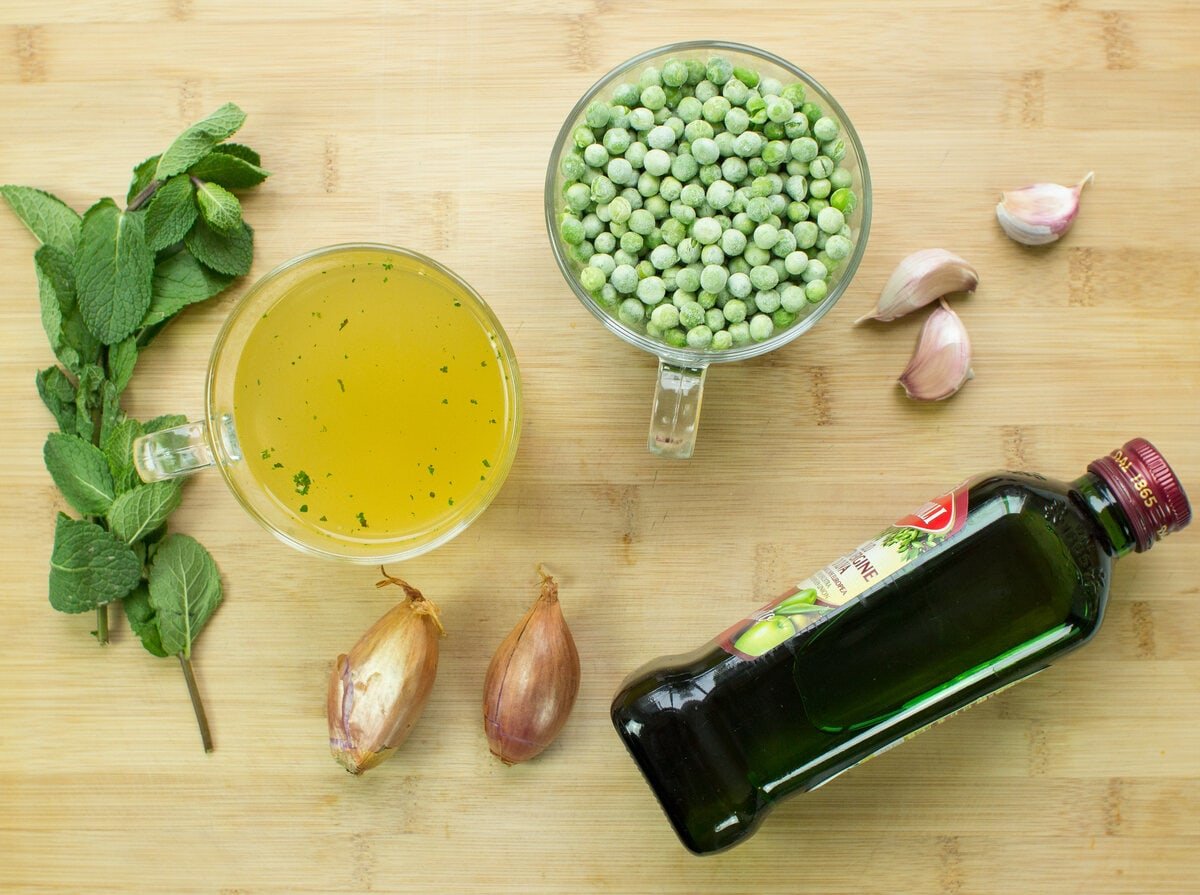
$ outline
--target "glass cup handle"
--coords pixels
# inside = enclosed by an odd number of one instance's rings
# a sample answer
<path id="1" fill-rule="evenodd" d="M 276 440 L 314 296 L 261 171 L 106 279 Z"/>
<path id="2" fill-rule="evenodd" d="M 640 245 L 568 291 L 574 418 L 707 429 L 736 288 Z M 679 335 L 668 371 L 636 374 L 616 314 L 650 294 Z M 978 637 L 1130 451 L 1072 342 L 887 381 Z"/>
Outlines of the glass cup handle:
<path id="1" fill-rule="evenodd" d="M 146 482 L 156 481 L 184 476 L 213 465 L 216 461 L 210 440 L 207 424 L 203 421 L 192 421 L 185 424 L 151 433 L 135 439 L 132 446 L 134 466 L 141 479 Z M 231 428 L 228 435 L 232 436 Z"/>
<path id="2" fill-rule="evenodd" d="M 673 459 L 689 459 L 693 454 L 700 414 L 703 386 L 708 366 L 695 368 L 676 366 L 660 359 L 648 441 L 648 449 L 656 455 Z"/>

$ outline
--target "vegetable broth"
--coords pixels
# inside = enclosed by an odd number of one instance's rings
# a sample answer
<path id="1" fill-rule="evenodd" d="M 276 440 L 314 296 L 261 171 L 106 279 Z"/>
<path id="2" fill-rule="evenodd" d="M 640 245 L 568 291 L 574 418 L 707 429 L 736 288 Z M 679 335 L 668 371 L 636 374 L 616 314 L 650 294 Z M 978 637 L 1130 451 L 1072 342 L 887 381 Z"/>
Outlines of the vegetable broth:
<path id="1" fill-rule="evenodd" d="M 235 378 L 234 417 L 241 448 L 253 475 L 271 497 L 305 524 L 338 539 L 371 540 L 404 536 L 444 525 L 467 513 L 489 492 L 491 476 L 507 449 L 508 393 L 494 337 L 471 295 L 413 259 L 373 249 L 344 253 L 285 292 L 255 325 L 241 354 Z"/>

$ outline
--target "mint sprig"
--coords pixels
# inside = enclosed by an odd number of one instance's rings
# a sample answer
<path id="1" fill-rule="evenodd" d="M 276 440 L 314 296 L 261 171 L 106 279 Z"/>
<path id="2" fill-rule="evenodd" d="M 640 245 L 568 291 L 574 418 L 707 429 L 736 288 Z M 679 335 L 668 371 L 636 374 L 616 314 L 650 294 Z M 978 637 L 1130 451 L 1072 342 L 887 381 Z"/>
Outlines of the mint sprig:
<path id="1" fill-rule="evenodd" d="M 132 443 L 142 435 L 182 425 L 187 418 L 173 415 L 142 422 L 125 414 L 119 401 L 134 372 L 139 352 L 185 307 L 214 297 L 251 269 L 253 233 L 242 217 L 242 203 L 232 191 L 255 187 L 269 177 L 257 152 L 242 144 L 225 142 L 245 123 L 245 112 L 229 103 L 181 133 L 165 151 L 136 165 L 123 210 L 110 198 L 102 198 L 81 215 L 52 194 L 26 186 L 0 185 L 0 196 L 40 243 L 34 257 L 43 327 L 58 362 L 36 374 L 37 391 L 58 425 L 43 447 L 46 466 L 63 496 L 82 518 L 58 514 L 50 565 L 49 594 L 52 607 L 66 613 L 96 612 L 98 641 L 108 642 L 108 604 L 122 601 L 131 630 L 153 656 L 178 656 L 207 751 L 212 745 L 191 666 L 192 643 L 223 598 L 217 565 L 202 545 L 184 534 L 167 534 L 167 518 L 181 501 L 179 481 L 141 482 L 133 464 Z"/>

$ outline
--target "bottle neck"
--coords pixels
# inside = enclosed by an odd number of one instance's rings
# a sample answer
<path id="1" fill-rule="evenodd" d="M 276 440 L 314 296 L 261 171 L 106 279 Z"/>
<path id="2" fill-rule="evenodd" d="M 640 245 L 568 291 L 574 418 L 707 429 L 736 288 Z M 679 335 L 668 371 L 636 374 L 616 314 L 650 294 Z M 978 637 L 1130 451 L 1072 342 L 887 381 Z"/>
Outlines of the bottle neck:
<path id="1" fill-rule="evenodd" d="M 1074 481 L 1070 487 L 1071 492 L 1077 497 L 1103 535 L 1114 557 L 1119 559 L 1136 548 L 1136 538 L 1133 527 L 1109 485 L 1099 475 L 1089 472 Z"/>

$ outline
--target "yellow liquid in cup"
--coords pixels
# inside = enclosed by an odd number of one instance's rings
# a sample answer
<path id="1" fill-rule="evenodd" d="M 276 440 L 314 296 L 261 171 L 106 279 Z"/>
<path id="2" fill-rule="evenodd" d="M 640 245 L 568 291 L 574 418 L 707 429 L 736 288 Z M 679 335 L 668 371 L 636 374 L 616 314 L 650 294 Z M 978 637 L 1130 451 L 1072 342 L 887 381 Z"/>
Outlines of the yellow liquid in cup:
<path id="1" fill-rule="evenodd" d="M 288 289 L 258 321 L 241 353 L 235 380 L 234 420 L 242 452 L 254 478 L 272 498 L 304 524 L 337 539 L 389 539 L 434 528 L 466 514 L 489 492 L 491 476 L 506 451 L 508 403 L 505 376 L 493 335 L 475 311 L 475 299 L 413 259 L 373 248 L 343 252 L 316 267 L 312 276 Z"/>

